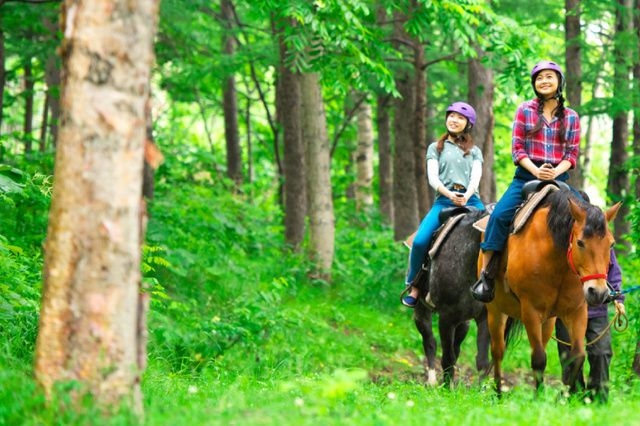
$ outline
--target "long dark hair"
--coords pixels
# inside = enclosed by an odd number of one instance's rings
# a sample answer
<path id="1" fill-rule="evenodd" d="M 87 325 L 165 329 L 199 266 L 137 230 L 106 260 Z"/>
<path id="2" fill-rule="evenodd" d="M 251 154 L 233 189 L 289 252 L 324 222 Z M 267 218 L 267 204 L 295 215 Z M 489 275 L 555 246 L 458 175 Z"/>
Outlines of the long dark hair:
<path id="1" fill-rule="evenodd" d="M 437 142 L 436 148 L 439 154 L 441 153 L 444 147 L 444 143 L 447 139 L 451 139 L 455 143 L 464 151 L 465 156 L 469 154 L 474 144 L 472 136 L 469 132 L 466 131 L 456 136 L 447 132 L 441 135 Z"/>

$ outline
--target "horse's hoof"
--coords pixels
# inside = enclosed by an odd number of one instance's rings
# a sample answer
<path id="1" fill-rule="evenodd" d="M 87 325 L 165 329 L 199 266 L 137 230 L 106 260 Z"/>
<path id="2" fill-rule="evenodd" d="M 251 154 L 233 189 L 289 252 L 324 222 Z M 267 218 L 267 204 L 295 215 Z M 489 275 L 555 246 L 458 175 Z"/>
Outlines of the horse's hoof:
<path id="1" fill-rule="evenodd" d="M 426 374 L 426 379 L 427 385 L 431 386 L 435 386 L 437 385 L 437 381 L 436 370 L 434 369 L 427 369 Z"/>

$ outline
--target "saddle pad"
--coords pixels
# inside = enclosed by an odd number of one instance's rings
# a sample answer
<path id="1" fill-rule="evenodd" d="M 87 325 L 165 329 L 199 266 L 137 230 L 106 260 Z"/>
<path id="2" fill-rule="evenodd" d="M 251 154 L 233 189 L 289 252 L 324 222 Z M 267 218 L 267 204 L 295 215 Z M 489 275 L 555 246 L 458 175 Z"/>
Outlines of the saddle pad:
<path id="1" fill-rule="evenodd" d="M 473 227 L 482 233 L 484 233 L 486 229 L 489 219 L 490 215 L 486 215 L 472 224 Z"/>
<path id="2" fill-rule="evenodd" d="M 518 232 L 524 225 L 531 215 L 534 210 L 547 195 L 552 191 L 558 191 L 557 187 L 553 185 L 546 185 L 539 191 L 532 194 L 516 212 L 513 222 L 513 229 L 511 233 L 514 234 Z"/>
<path id="3" fill-rule="evenodd" d="M 517 211 L 513 223 L 513 229 L 512 233 L 515 233 L 519 231 L 530 216 L 533 211 L 548 194 L 551 190 L 558 190 L 557 186 L 550 185 L 546 185 L 538 192 L 532 193 L 522 206 Z M 473 227 L 482 233 L 486 232 L 485 231 L 489 220 L 490 214 L 473 223 Z"/>
<path id="4" fill-rule="evenodd" d="M 467 214 L 463 213 L 449 218 L 439 229 L 436 233 L 435 240 L 434 240 L 428 253 L 430 258 L 434 259 L 441 245 L 455 225 Z"/>

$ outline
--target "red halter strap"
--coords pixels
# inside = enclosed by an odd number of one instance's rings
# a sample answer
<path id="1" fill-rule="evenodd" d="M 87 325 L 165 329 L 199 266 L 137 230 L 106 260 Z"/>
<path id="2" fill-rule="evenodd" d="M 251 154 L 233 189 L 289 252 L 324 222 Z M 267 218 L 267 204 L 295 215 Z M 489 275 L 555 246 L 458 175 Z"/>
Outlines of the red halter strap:
<path id="1" fill-rule="evenodd" d="M 567 260 L 569 265 L 571 269 L 579 278 L 582 283 L 594 279 L 604 279 L 606 280 L 608 276 L 607 273 L 599 273 L 587 275 L 581 277 L 576 268 L 573 259 L 572 244 L 573 238 L 573 234 L 571 234 L 568 248 L 567 253 Z"/>

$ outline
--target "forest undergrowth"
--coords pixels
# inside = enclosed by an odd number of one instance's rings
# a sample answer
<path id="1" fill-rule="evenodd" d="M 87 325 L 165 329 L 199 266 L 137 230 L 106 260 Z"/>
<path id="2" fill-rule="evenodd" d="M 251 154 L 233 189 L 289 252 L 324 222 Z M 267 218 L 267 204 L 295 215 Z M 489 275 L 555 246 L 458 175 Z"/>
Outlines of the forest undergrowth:
<path id="1" fill-rule="evenodd" d="M 281 213 L 272 190 L 255 185 L 234 196 L 223 183 L 195 182 L 190 174 L 159 175 L 155 198 L 150 204 L 150 219 L 144 253 L 143 273 L 152 301 L 149 316 L 148 366 L 142 379 L 146 425 L 281 425 L 510 424 L 543 425 L 632 424 L 640 419 L 634 404 L 640 396 L 640 386 L 630 370 L 639 328 L 637 295 L 628 295 L 629 328 L 624 332 L 613 331 L 614 353 L 610 402 L 606 405 L 586 404 L 581 400 L 563 398 L 555 342 L 549 344 L 545 387 L 534 396 L 526 337 L 515 343 L 508 351 L 503 365 L 511 388 L 501 400 L 495 398 L 491 378 L 481 378 L 473 369 L 475 353 L 475 324 L 463 345 L 456 384 L 452 389 L 426 386 L 423 375 L 421 342 L 412 320 L 412 312 L 398 303 L 408 254 L 376 211 L 356 211 L 352 200 L 336 198 L 336 256 L 331 283 L 309 278 L 305 257 L 285 249 Z M 42 179 L 31 178 L 24 182 L 28 191 L 3 203 L 0 255 L 0 425 L 137 424 L 127 409 L 107 419 L 88 400 L 83 407 L 74 406 L 64 397 L 69 388 L 62 388 L 55 402 L 47 405 L 33 378 L 33 357 L 37 328 L 42 262 L 41 243 L 46 234 L 47 185 Z M 637 261 L 624 259 L 625 277 L 637 276 Z M 19 222 L 28 232 L 16 236 L 5 230 Z M 20 206 L 29 206 L 30 215 L 8 214 Z"/>

